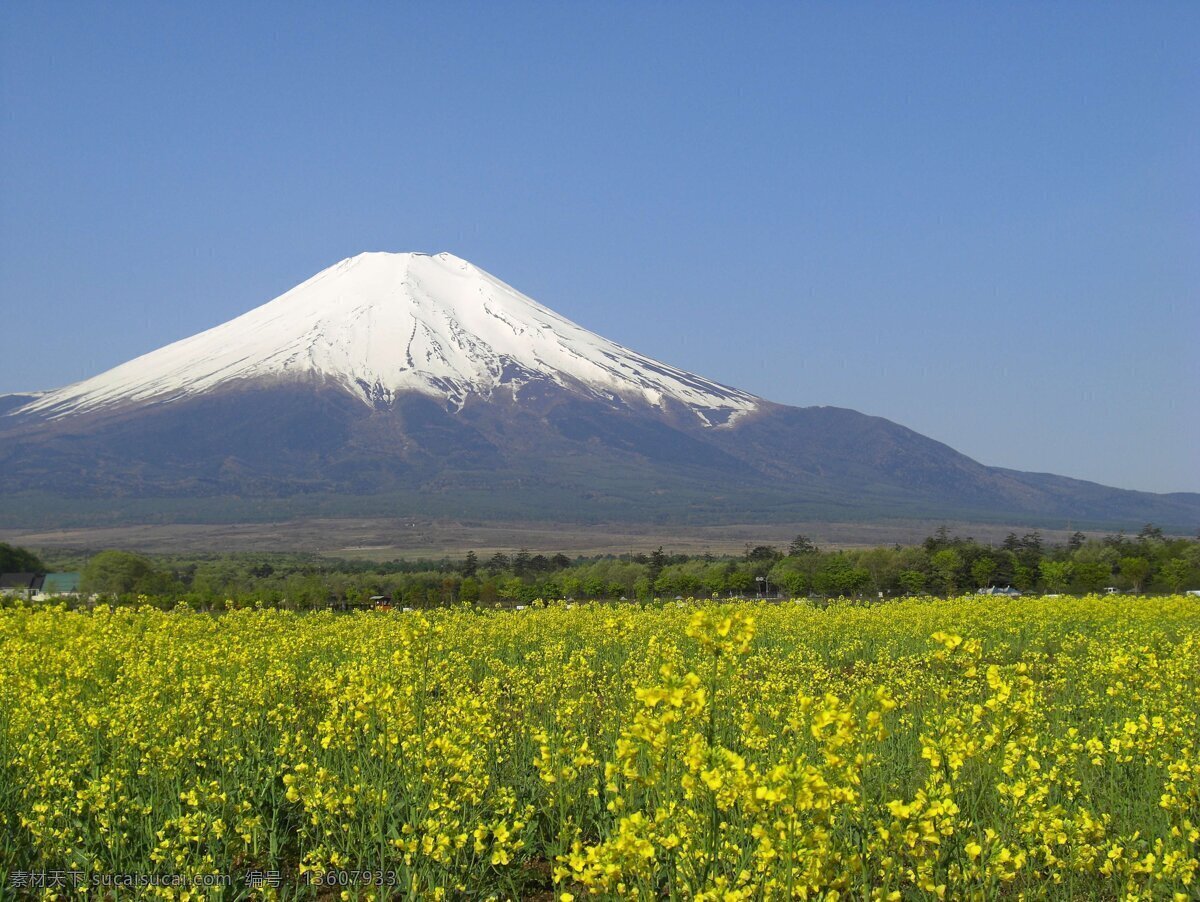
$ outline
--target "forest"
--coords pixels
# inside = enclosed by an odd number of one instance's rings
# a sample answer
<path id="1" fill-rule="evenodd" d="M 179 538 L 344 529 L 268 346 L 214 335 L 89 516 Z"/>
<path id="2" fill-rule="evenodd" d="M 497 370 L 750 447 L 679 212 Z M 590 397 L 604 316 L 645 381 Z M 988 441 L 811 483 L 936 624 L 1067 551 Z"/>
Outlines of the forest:
<path id="1" fill-rule="evenodd" d="M 32 552 L 0 545 L 0 563 L 10 559 L 28 570 L 81 570 L 83 592 L 126 602 L 144 600 L 172 605 L 182 601 L 200 609 L 255 604 L 301 609 L 368 604 L 374 599 L 418 609 L 458 604 L 515 605 L 542 599 L 649 600 L 655 598 L 948 596 L 993 587 L 1009 587 L 1023 593 L 1082 594 L 1112 590 L 1134 593 L 1179 592 L 1200 585 L 1200 539 L 1171 537 L 1149 523 L 1137 535 L 1073 536 L 1064 544 L 1047 544 L 1039 533 L 1009 534 L 1000 545 L 988 545 L 940 528 L 918 545 L 825 550 L 801 534 L 785 548 L 749 544 L 740 556 L 674 554 L 661 548 L 618 556 L 572 558 L 560 552 L 498 551 L 482 557 L 471 550 L 460 558 L 360 561 L 296 554 L 243 554 L 151 557 L 112 549 L 85 556 L 58 555 L 42 560 Z"/>

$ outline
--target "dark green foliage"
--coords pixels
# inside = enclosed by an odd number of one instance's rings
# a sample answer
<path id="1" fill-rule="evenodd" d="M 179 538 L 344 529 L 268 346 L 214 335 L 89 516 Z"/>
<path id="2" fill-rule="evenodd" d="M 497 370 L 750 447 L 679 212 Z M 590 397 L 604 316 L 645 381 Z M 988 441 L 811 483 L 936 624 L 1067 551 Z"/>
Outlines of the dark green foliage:
<path id="1" fill-rule="evenodd" d="M 46 566 L 36 554 L 23 548 L 13 546 L 6 543 L 0 543 L 0 573 L 21 572 L 41 573 L 46 571 Z"/>
<path id="2" fill-rule="evenodd" d="M 939 594 L 1008 586 L 1024 591 L 1080 593 L 1116 589 L 1137 592 L 1178 591 L 1200 587 L 1200 539 L 1112 536 L 1071 540 L 1062 546 L 1045 545 L 1039 534 L 1010 535 L 998 548 L 953 535 L 944 527 L 917 546 L 819 551 L 811 539 L 793 542 L 786 555 L 768 545 L 751 545 L 739 556 L 689 555 L 657 550 L 572 560 L 562 553 L 494 552 L 482 566 L 475 551 L 458 558 L 377 561 L 328 559 L 309 554 L 247 554 L 149 558 L 118 551 L 101 552 L 87 560 L 68 556 L 53 559 L 53 569 L 83 569 L 85 590 L 134 601 L 139 592 L 168 607 L 182 600 L 201 608 L 224 607 L 230 598 L 241 604 L 259 603 L 292 608 L 312 608 L 345 601 L 363 603 L 376 594 L 393 597 L 396 604 L 414 608 L 463 603 L 486 605 L 528 603 L 536 599 L 660 599 L 767 594 L 884 597 L 931 592 Z M 0 545 L 12 569 L 29 569 L 30 557 L 12 557 L 13 549 Z"/>
<path id="3" fill-rule="evenodd" d="M 745 554 L 746 561 L 761 562 L 774 562 L 785 556 L 773 547 L 765 545 L 759 545 L 752 548 L 748 548 Z"/>
<path id="4" fill-rule="evenodd" d="M 819 548 L 811 539 L 806 536 L 801 534 L 796 536 L 789 547 L 788 555 L 794 557 L 809 554 L 814 554 L 818 552 Z"/>
<path id="5" fill-rule="evenodd" d="M 814 576 L 813 587 L 820 594 L 830 596 L 851 596 L 859 594 L 869 588 L 871 580 L 870 573 L 864 568 L 855 566 L 847 556 L 840 554 L 833 554 L 828 557 L 823 565 Z"/>
<path id="6" fill-rule="evenodd" d="M 666 564 L 666 556 L 661 545 L 651 554 L 646 576 L 651 584 L 656 582 Z"/>
<path id="7" fill-rule="evenodd" d="M 469 579 L 474 578 L 478 570 L 478 559 L 476 553 L 472 550 L 467 553 L 461 568 L 461 573 L 465 579 Z"/>
<path id="8" fill-rule="evenodd" d="M 169 588 L 165 576 L 154 569 L 154 565 L 147 558 L 127 552 L 113 550 L 100 553 L 91 558 L 81 574 L 81 590 L 90 593 L 151 593 Z"/>

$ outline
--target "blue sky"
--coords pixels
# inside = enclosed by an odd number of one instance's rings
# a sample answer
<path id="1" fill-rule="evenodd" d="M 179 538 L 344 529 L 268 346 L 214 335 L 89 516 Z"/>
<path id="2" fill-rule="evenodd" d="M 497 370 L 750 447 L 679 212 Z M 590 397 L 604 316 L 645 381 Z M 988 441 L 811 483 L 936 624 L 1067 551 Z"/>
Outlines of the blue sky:
<path id="1" fill-rule="evenodd" d="M 783 403 L 840 405 L 891 418 L 989 463 L 1157 491 L 1200 490 L 1200 69 L 1200 4 L 651 3 L 303 4 L 15 3 L 0 8 L 0 392 L 47 388 L 79 379 L 246 311 L 341 258 L 366 250 L 447 250 L 469 259 L 583 325 L 645 353 Z"/>

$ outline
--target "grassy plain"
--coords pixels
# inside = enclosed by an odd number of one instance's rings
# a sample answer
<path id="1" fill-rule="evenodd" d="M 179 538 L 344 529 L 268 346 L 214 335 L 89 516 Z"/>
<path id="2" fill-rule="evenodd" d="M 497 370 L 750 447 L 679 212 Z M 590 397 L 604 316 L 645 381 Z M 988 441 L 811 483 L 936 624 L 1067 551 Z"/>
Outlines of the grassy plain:
<path id="1" fill-rule="evenodd" d="M 932 522 L 928 521 L 747 523 L 743 524 L 658 526 L 647 524 L 512 523 L 422 518 L 344 518 L 202 524 L 164 523 L 48 529 L 0 529 L 0 541 L 46 552 L 81 552 L 115 548 L 154 554 L 168 554 L 290 551 L 380 561 L 402 558 L 460 555 L 471 549 L 482 555 L 522 548 L 587 556 L 651 551 L 660 545 L 675 553 L 740 554 L 746 545 L 771 544 L 785 547 L 799 532 L 814 538 L 823 548 L 858 547 L 918 543 L 941 525 L 948 525 L 954 534 L 970 535 L 983 542 L 999 543 L 1008 532 L 1027 533 L 1029 526 Z M 1041 530 L 1046 543 L 1065 542 L 1073 530 Z"/>
<path id="2" fill-rule="evenodd" d="M 0 612 L 0 878 L 26 872 L 230 874 L 235 885 L 199 897 L 485 898 L 660 897 L 696 899 L 853 898 L 1196 898 L 1200 823 L 1200 602 L 1178 597 L 910 599 L 876 606 L 786 604 L 552 605 L 508 612 L 455 609 L 424 613 L 298 614 L 267 609 L 208 615 L 183 611 L 12 609 Z M 187 890 L 147 887 L 137 894 L 188 899 Z M 253 886 L 255 872 L 279 872 L 279 886 Z"/>

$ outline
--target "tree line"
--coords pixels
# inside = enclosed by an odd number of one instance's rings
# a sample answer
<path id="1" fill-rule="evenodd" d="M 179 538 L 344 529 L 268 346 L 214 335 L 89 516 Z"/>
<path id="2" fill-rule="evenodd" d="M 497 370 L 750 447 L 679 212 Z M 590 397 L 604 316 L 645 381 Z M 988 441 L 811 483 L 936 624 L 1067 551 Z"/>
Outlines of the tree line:
<path id="1" fill-rule="evenodd" d="M 1099 592 L 1111 588 L 1135 593 L 1177 591 L 1200 586 L 1200 540 L 1168 537 L 1150 523 L 1135 536 L 1117 535 L 1090 538 L 1077 531 L 1065 544 L 1047 544 L 1039 533 L 1010 534 L 997 546 L 950 534 L 944 526 L 917 545 L 827 551 L 802 534 L 784 549 L 768 545 L 747 546 L 741 556 L 671 554 L 660 547 L 648 553 L 573 559 L 562 553 L 496 552 L 481 559 L 473 550 L 460 559 L 375 562 L 326 559 L 308 555 L 231 555 L 192 559 L 144 556 L 122 551 L 106 551 L 91 556 L 83 566 L 81 590 L 131 599 L 139 595 L 173 604 L 183 600 L 197 607 L 219 607 L 230 601 L 315 609 L 332 603 L 366 604 L 382 595 L 396 604 L 417 608 L 462 603 L 490 605 L 528 603 L 538 598 L 630 600 L 683 597 L 809 596 L 948 595 L 992 587 L 1011 587 L 1022 592 L 1065 593 Z"/>

